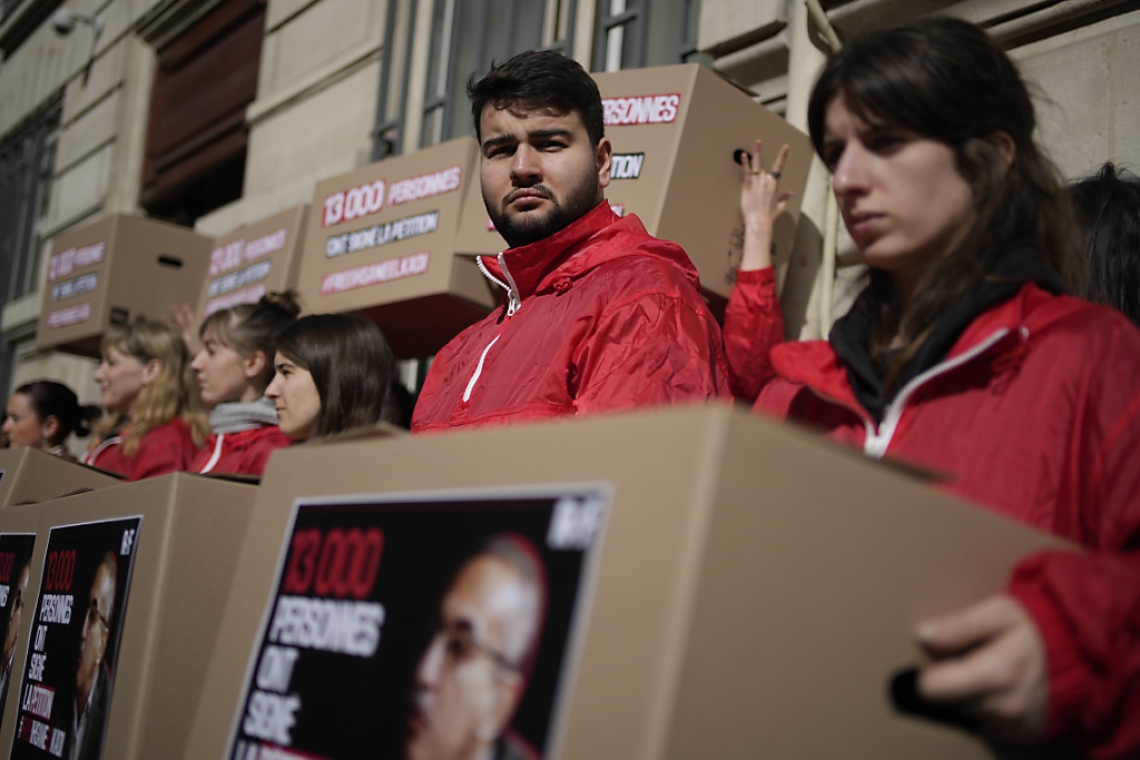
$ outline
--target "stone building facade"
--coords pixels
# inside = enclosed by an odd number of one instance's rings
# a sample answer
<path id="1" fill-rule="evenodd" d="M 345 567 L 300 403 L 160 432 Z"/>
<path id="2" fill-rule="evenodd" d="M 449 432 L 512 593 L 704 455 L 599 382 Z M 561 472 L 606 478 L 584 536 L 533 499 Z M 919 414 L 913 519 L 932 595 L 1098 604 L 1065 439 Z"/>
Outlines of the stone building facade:
<path id="1" fill-rule="evenodd" d="M 841 39 L 924 14 L 947 13 L 981 23 L 1001 40 L 1041 92 L 1042 138 L 1068 178 L 1081 176 L 1108 160 L 1140 168 L 1140 2 L 1117 0 L 834 0 L 812 3 L 829 22 L 824 25 L 804 0 L 65 0 L 0 0 L 0 391 L 36 377 L 55 377 L 77 388 L 85 401 L 97 400 L 92 361 L 35 351 L 33 337 L 51 237 L 111 212 L 149 213 L 187 223 L 208 234 L 222 234 L 312 197 L 314 182 L 394 153 L 405 153 L 470 131 L 463 85 L 470 73 L 527 47 L 558 47 L 595 71 L 692 61 L 708 64 L 755 92 L 760 100 L 802 127 L 812 80 L 826 54 L 824 27 L 830 24 Z M 804 337 L 820 335 L 835 314 L 851 253 L 828 210 L 826 174 L 820 168 L 809 183 L 797 253 L 822 264 L 808 298 Z"/>

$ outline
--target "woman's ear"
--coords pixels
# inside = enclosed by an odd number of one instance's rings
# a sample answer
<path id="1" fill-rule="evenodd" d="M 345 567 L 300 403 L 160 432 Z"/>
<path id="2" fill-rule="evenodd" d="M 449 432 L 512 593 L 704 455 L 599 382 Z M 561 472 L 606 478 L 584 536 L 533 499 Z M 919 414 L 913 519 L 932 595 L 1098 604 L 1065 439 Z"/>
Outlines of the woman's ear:
<path id="1" fill-rule="evenodd" d="M 162 375 L 163 369 L 163 362 L 156 358 L 147 361 L 143 368 L 142 381 L 145 386 L 153 383 Z"/>
<path id="2" fill-rule="evenodd" d="M 54 415 L 48 415 L 41 423 L 41 437 L 46 441 L 51 441 L 58 433 L 60 429 L 60 423 L 58 418 Z"/>
<path id="3" fill-rule="evenodd" d="M 243 365 L 244 374 L 247 379 L 253 379 L 261 376 L 265 371 L 268 364 L 268 360 L 264 352 L 258 350 L 243 358 Z"/>
<path id="4" fill-rule="evenodd" d="M 989 136 L 989 141 L 996 147 L 1002 162 L 1002 175 L 1009 170 L 1016 156 L 1016 144 L 1010 135 L 1006 132 L 1002 131 L 998 131 Z"/>

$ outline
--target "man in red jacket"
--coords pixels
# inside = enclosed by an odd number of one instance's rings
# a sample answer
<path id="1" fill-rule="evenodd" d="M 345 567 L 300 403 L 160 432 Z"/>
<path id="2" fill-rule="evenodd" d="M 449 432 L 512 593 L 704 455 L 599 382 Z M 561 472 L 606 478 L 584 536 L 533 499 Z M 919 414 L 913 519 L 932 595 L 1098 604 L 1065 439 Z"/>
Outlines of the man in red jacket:
<path id="1" fill-rule="evenodd" d="M 468 87 L 481 152 L 480 171 L 483 198 L 490 217 L 511 248 L 494 257 L 480 257 L 480 270 L 504 291 L 504 306 L 453 339 L 435 358 L 413 415 L 412 432 L 503 423 L 729 396 L 719 328 L 700 295 L 697 272 L 681 247 L 650 236 L 635 215 L 619 219 L 603 198 L 610 179 L 612 146 L 603 133 L 602 101 L 594 80 L 575 62 L 554 51 L 532 51 L 518 55 Z"/>

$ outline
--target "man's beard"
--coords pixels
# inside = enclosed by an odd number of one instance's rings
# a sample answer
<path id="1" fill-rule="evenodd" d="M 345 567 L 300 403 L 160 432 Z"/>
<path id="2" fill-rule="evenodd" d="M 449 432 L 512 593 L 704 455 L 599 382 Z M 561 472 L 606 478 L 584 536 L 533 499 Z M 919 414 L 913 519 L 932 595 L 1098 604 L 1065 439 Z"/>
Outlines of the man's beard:
<path id="1" fill-rule="evenodd" d="M 496 229 L 512 249 L 525 246 L 543 239 L 560 231 L 593 209 L 597 202 L 598 186 L 588 182 L 571 190 L 563 205 L 550 190 L 541 184 L 531 186 L 525 189 L 539 192 L 553 204 L 545 214 L 530 211 L 510 217 L 504 211 L 514 190 L 506 196 L 494 207 L 484 195 L 484 203 Z"/>

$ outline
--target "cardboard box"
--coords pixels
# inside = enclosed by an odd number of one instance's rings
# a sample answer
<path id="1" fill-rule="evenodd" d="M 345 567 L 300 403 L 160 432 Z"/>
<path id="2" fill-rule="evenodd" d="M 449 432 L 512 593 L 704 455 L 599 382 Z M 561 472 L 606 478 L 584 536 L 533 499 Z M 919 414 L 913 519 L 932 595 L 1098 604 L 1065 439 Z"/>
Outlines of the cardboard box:
<path id="1" fill-rule="evenodd" d="M 472 258 L 456 256 L 456 238 L 462 206 L 470 184 L 478 185 L 476 144 L 474 138 L 462 138 L 420 150 L 416 153 L 393 157 L 317 184 L 299 276 L 299 290 L 309 312 L 360 312 L 380 325 L 395 353 L 402 358 L 431 355 L 465 327 L 486 315 L 498 301 Z"/>
<path id="2" fill-rule="evenodd" d="M 55 349 L 98 358 L 102 336 L 110 324 L 126 324 L 141 315 L 153 319 L 166 317 L 173 303 L 196 303 L 207 266 L 210 239 L 183 227 L 138 216 L 111 214 L 82 228 L 54 237 L 35 342 L 38 350 Z"/>
<path id="3" fill-rule="evenodd" d="M 790 151 L 779 186 L 794 193 L 785 213 L 777 221 L 774 233 L 774 259 L 781 288 L 789 263 L 813 151 L 809 137 L 713 72 L 697 63 L 594 74 L 603 99 L 606 135 L 613 144 L 614 164 L 606 197 L 619 215 L 637 214 L 650 234 L 682 244 L 698 269 L 705 295 L 720 318 L 742 256 L 743 223 L 739 209 L 740 169 L 732 157 L 738 148 L 750 152 L 757 137 L 764 139 L 764 167 L 770 167 L 782 143 L 789 143 Z M 470 187 L 461 230 L 461 252 L 495 254 L 507 245 L 490 224 L 477 182 Z"/>
<path id="4" fill-rule="evenodd" d="M 888 703 L 886 683 L 895 671 L 918 661 L 912 626 L 927 615 L 950 611 L 1001 588 L 1016 558 L 1062 542 L 951 498 L 904 474 L 790 426 L 781 426 L 726 407 L 709 406 L 401 439 L 366 440 L 280 451 L 269 463 L 241 558 L 190 740 L 179 758 L 253 757 L 262 742 L 283 748 L 273 757 L 400 757 L 410 706 L 415 676 L 439 655 L 430 625 L 472 551 L 485 537 L 506 535 L 546 564 L 549 594 L 534 666 L 487 641 L 471 643 L 506 671 L 530 672 L 511 730 L 550 760 L 622 757 L 653 759 L 756 755 L 769 757 L 988 758 L 984 745 L 961 732 L 894 713 Z M 293 624 L 306 609 L 339 604 L 356 626 L 353 650 L 330 654 L 328 641 Z M 452 634 L 445 604 L 442 629 Z M 350 568 L 345 574 L 312 568 Z"/>
<path id="5" fill-rule="evenodd" d="M 246 534 L 255 487 L 179 473 L 166 476 L 68 497 L 39 505 L 0 510 L 0 534 L 28 530 L 29 515 L 35 518 L 36 554 L 31 567 L 41 592 L 28 598 L 20 637 L 32 647 L 16 664 L 11 689 L 20 688 L 8 701 L 0 723 L 0 746 L 14 758 L 69 756 L 74 737 L 72 726 L 76 693 L 90 681 L 89 724 L 83 728 L 83 746 L 95 745 L 89 757 L 101 757 L 123 759 L 165 757 L 169 748 L 182 746 L 188 734 L 204 674 L 203 664 L 210 659 L 239 550 Z M 84 658 L 99 655 L 100 664 L 85 672 Z M 92 679 L 83 677 L 84 672 L 99 673 Z"/>
<path id="6" fill-rule="evenodd" d="M 38 598 L 40 575 L 37 571 L 43 563 L 43 542 L 37 541 L 38 515 L 34 508 L 22 507 L 3 511 L 5 515 L 0 528 L 0 643 L 0 697 L 0 731 L 8 724 L 3 717 L 9 702 L 17 702 L 19 698 L 21 664 L 25 662 L 29 637 L 30 621 L 34 612 L 34 600 Z"/>
<path id="7" fill-rule="evenodd" d="M 0 450 L 0 508 L 21 504 L 36 503 L 56 498 L 80 489 L 97 489 L 121 483 L 121 477 L 29 447 L 20 447 Z"/>
<path id="8" fill-rule="evenodd" d="M 267 218 L 241 227 L 215 240 L 209 259 L 209 265 L 196 309 L 198 324 L 215 311 L 246 303 L 255 303 L 267 293 L 285 291 L 296 287 L 309 206 L 297 205 Z"/>

